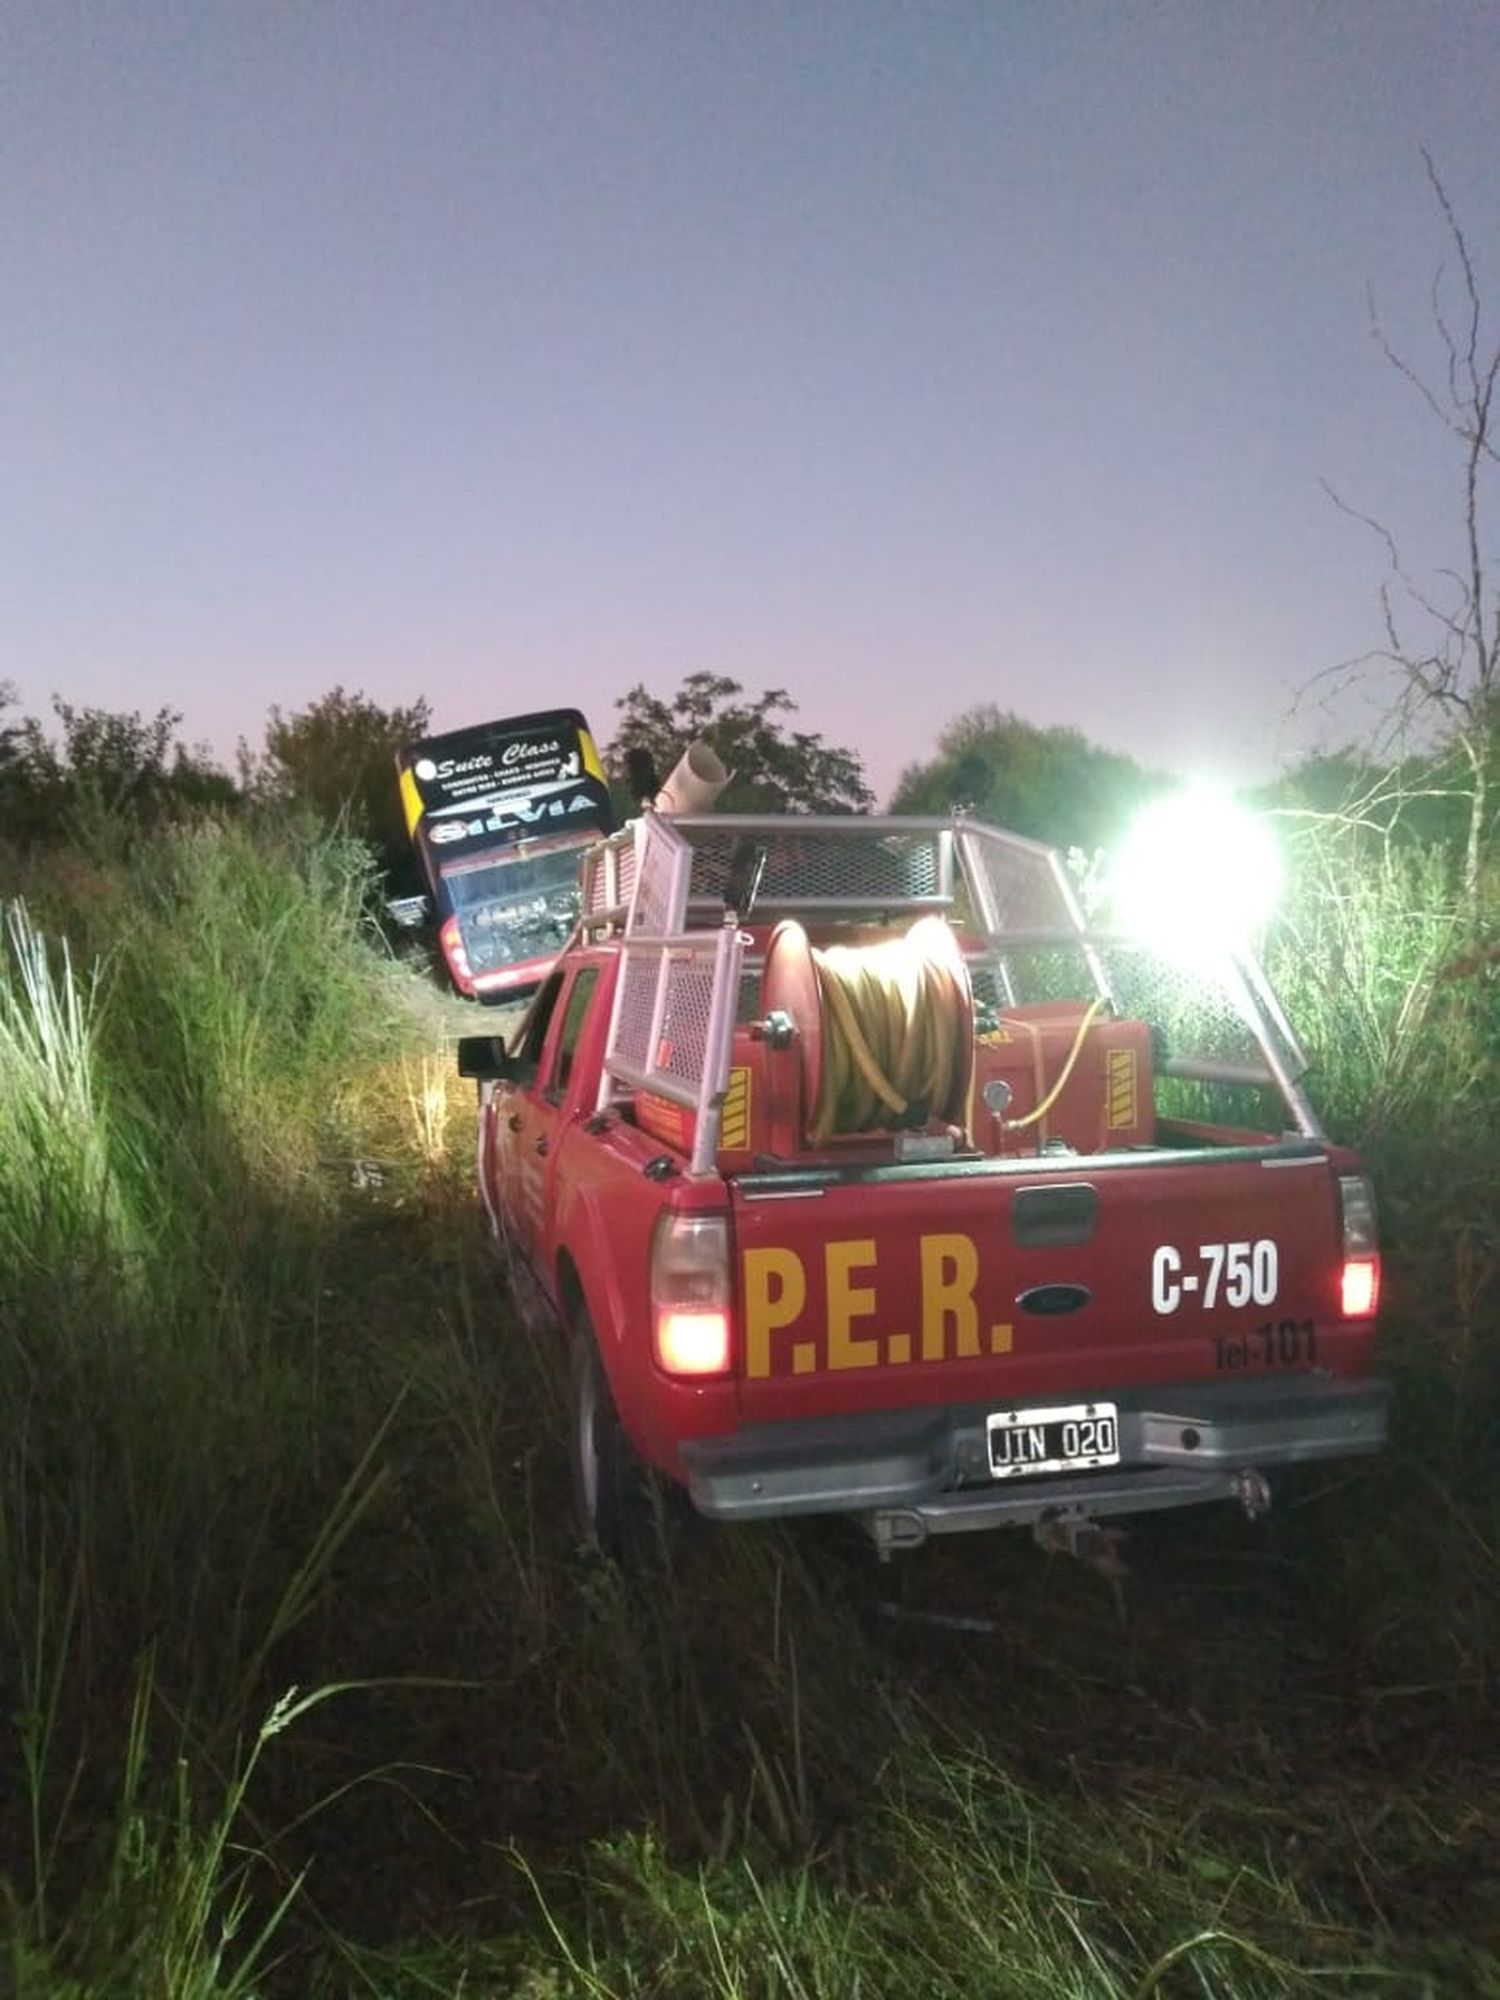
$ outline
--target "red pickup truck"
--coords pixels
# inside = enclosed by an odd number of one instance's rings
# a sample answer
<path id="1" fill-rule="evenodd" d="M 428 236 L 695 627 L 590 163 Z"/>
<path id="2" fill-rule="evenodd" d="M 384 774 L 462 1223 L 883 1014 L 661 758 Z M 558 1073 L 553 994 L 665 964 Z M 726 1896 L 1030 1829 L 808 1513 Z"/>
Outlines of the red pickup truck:
<path id="1" fill-rule="evenodd" d="M 1226 1499 L 1262 1512 L 1277 1468 L 1376 1450 L 1386 1437 L 1386 1386 L 1371 1374 L 1380 1271 L 1371 1189 L 1355 1156 L 1326 1140 L 1298 1079 L 1306 1061 L 1257 964 L 1225 946 L 1195 966 L 1089 924 L 1053 851 L 969 819 L 679 817 L 649 813 L 589 851 L 582 868 L 582 919 L 515 1038 L 466 1037 L 459 1069 L 480 1083 L 480 1188 L 522 1297 L 571 1342 L 573 1479 L 584 1533 L 616 1554 L 636 1531 L 650 1467 L 718 1521 L 839 1512 L 859 1520 L 883 1555 L 953 1531 L 1020 1523 L 1069 1546 L 1112 1517 Z"/>

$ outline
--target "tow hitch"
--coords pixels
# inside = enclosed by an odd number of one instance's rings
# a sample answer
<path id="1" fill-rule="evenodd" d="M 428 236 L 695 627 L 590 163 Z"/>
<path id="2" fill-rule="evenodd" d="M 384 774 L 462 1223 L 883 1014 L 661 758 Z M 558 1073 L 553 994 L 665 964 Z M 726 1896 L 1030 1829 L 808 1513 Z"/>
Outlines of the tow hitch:
<path id="1" fill-rule="evenodd" d="M 1066 1553 L 1098 1565 L 1103 1538 L 1116 1532 L 1105 1524 L 1123 1517 L 1172 1508 L 1191 1501 L 1236 1500 L 1250 1520 L 1259 1520 L 1272 1508 L 1272 1490 L 1266 1474 L 1254 1467 L 1158 1465 L 1097 1474 L 1059 1489 L 1044 1482 L 997 1482 L 991 1487 L 936 1494 L 909 1505 L 879 1507 L 853 1516 L 869 1535 L 882 1562 L 920 1548 L 934 1536 L 1003 1525 L 1030 1526 L 1037 1544 L 1051 1553 Z"/>

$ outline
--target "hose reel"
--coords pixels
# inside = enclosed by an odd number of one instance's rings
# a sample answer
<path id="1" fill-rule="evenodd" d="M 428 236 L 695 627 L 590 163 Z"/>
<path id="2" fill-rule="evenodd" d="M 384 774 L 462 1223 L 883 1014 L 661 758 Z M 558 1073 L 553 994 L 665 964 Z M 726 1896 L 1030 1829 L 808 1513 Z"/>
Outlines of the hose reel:
<path id="1" fill-rule="evenodd" d="M 953 933 L 940 918 L 924 916 L 901 937 L 858 946 L 812 947 L 801 924 L 787 920 L 777 926 L 768 944 L 762 983 L 764 1014 L 783 1014 L 796 1024 L 802 1049 L 808 1141 L 817 1145 L 831 1137 L 965 1121 L 973 1060 L 973 1004 L 966 964 Z"/>

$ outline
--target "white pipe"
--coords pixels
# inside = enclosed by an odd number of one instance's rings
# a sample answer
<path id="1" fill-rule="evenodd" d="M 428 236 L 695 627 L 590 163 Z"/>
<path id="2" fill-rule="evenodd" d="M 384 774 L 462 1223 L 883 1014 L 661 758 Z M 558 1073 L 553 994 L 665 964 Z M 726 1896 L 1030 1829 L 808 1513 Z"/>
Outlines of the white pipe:
<path id="1" fill-rule="evenodd" d="M 658 793 L 654 803 L 657 811 L 665 813 L 693 813 L 708 810 L 728 782 L 730 774 L 713 748 L 705 740 L 699 739 L 691 743 Z"/>

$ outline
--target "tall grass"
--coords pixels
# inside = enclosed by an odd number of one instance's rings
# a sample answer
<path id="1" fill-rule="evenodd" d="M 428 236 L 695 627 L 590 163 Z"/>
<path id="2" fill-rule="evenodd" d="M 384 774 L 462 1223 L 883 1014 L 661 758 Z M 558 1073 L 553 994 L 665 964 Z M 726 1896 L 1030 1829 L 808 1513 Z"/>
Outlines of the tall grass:
<path id="1" fill-rule="evenodd" d="M 1367 1143 L 1430 1137 L 1436 1120 L 1469 1130 L 1489 1112 L 1485 1089 L 1493 1082 L 1496 1057 L 1493 991 L 1485 992 L 1483 958 L 1471 963 L 1472 919 L 1456 894 L 1451 857 L 1436 848 L 1376 837 L 1363 827 L 1333 823 L 1305 833 L 1295 842 L 1291 893 L 1272 940 L 1271 965 L 1276 984 L 1303 1030 L 1315 1063 L 1315 1085 L 1323 1112 Z"/>
<path id="2" fill-rule="evenodd" d="M 21 1829 L 25 1865 L 10 1887 L 35 1942 L 50 1935 L 49 1911 L 109 1819 L 103 1773 L 116 1745 L 135 1801 L 144 1789 L 130 1691 L 142 1686 L 208 1768 L 228 1771 L 256 1704 L 270 1702 L 277 1658 L 316 1611 L 351 1532 L 379 1502 L 389 1474 L 376 1449 L 402 1385 L 320 1339 L 320 1307 L 347 1259 L 347 1187 L 360 1150 L 400 1139 L 403 1108 L 363 1101 L 385 1065 L 424 1061 L 435 1037 L 424 995 L 360 936 L 368 867 L 360 852 L 332 841 L 267 839 L 244 828 L 203 826 L 67 863 L 34 883 L 36 907 L 8 906 L 0 975 L 0 1608 L 18 1723 L 5 1754 L 0 1831 Z"/>
<path id="3" fill-rule="evenodd" d="M 1454 857 L 1443 849 L 1337 820 L 1318 824 L 1294 842 L 1293 892 L 1271 945 L 1272 975 L 1309 1047 L 1312 1091 L 1335 1132 L 1361 1146 L 1376 1176 L 1387 1250 L 1393 1253 L 1389 1347 L 1394 1360 L 1412 1365 L 1414 1395 L 1446 1398 L 1460 1424 L 1483 1434 L 1496 1412 L 1500 1381 L 1500 1193 L 1494 1163 L 1494 1123 L 1500 1096 L 1500 963 L 1484 942 L 1500 912 L 1500 870 L 1487 877 L 1476 939 L 1475 914 L 1459 892 Z"/>
<path id="4" fill-rule="evenodd" d="M 91 1267 L 103 1258 L 121 1275 L 122 1225 L 119 1195 L 105 1137 L 106 1107 L 98 1103 L 93 1061 L 98 974 L 76 975 L 66 941 L 51 947 L 21 900 L 0 904 L 0 1261 L 15 1286 L 27 1272 L 33 1279 L 64 1261 Z"/>

